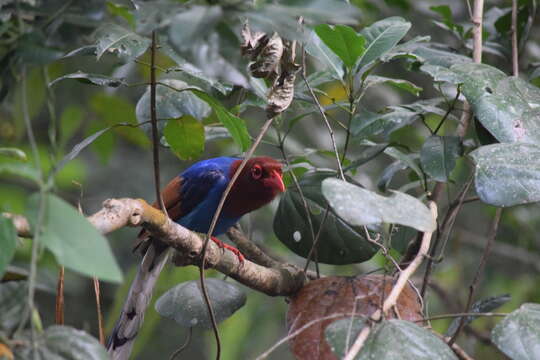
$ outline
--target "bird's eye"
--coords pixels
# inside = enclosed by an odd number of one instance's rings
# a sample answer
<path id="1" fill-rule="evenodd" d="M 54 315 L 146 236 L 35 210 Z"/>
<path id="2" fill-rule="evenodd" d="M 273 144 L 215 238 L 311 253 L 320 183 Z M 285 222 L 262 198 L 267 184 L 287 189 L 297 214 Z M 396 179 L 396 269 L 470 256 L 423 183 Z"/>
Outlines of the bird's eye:
<path id="1" fill-rule="evenodd" d="M 263 172 L 261 166 L 257 164 L 258 165 L 254 165 L 251 171 L 252 173 L 252 177 L 255 179 L 260 179 L 262 176 Z"/>

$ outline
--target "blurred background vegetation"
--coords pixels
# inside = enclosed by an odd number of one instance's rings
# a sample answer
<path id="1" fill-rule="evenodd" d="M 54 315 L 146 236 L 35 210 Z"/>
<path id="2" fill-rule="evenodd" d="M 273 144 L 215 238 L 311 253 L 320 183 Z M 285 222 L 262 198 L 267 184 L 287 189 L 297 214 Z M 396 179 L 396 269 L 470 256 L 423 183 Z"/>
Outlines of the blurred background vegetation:
<path id="1" fill-rule="evenodd" d="M 87 136 L 105 127 L 119 123 L 137 123 L 135 105 L 144 92 L 149 76 L 147 51 L 137 61 L 124 62 L 115 57 L 105 55 L 97 62 L 92 49 L 66 56 L 71 51 L 94 43 L 96 29 L 105 23 L 115 23 L 146 36 L 154 25 L 160 25 L 160 36 L 210 78 L 249 88 L 253 86 L 246 74 L 246 60 L 241 58 L 239 48 L 242 19 L 247 17 L 254 23 L 282 25 L 284 38 L 295 29 L 281 15 L 289 11 L 292 15 L 310 11 L 316 22 L 347 23 L 359 30 L 375 21 L 391 16 L 401 16 L 414 24 L 404 40 L 427 35 L 433 40 L 469 57 L 471 48 L 471 36 L 463 36 L 471 27 L 466 1 L 396 0 L 350 0 L 355 11 L 344 11 L 341 1 L 253 1 L 258 6 L 275 2 L 277 11 L 258 14 L 251 1 L 231 0 L 219 2 L 220 12 L 215 18 L 190 19 L 186 12 L 194 2 L 208 9 L 213 1 L 172 1 L 135 2 L 121 1 L 9 0 L 0 5 L 0 101 L 0 147 L 20 147 L 32 159 L 24 124 L 21 75 L 25 67 L 28 93 L 28 110 L 38 143 L 41 163 L 47 170 Z M 153 202 L 153 180 L 150 141 L 143 129 L 119 127 L 104 134 L 55 176 L 55 193 L 75 205 L 80 204 L 85 214 L 96 212 L 106 198 L 121 197 L 143 198 Z M 537 285 L 540 268 L 539 205 L 513 207 L 504 213 L 496 242 L 477 295 L 478 299 L 509 293 L 512 298 L 499 311 L 511 311 L 524 302 L 540 302 L 540 291 Z M 467 204 L 459 215 L 444 258 L 436 267 L 432 280 L 437 290 L 428 292 L 427 307 L 429 314 L 459 312 L 464 306 L 471 278 L 475 271 L 495 208 L 476 201 Z M 248 295 L 247 305 L 221 325 L 223 359 L 252 359 L 286 334 L 285 322 L 286 302 L 285 298 L 271 298 L 246 288 Z M 370 88 L 361 103 L 371 111 L 441 95 L 431 78 L 399 59 L 378 67 L 377 74 L 410 81 L 423 89 L 419 96 L 385 85 Z M 328 132 L 319 114 L 313 113 L 297 123 L 286 143 L 287 153 L 318 168 L 336 168 Z M 132 250 L 137 229 L 125 229 L 107 236 L 125 275 L 124 283 L 120 286 L 102 283 L 102 302 L 108 331 L 112 328 L 140 258 Z M 151 306 L 135 346 L 134 358 L 145 359 L 171 353 L 182 344 L 187 332 L 170 320 L 161 318 Z M 508 73 L 511 67 L 509 34 L 503 31 L 511 2 L 488 0 L 486 4 L 484 61 Z M 66 275 L 65 323 L 98 335 L 92 280 L 68 271 Z M 271 222 L 277 206 L 276 202 L 244 218 L 241 224 L 255 242 L 290 262 L 303 266 L 305 260 L 293 254 L 274 235 Z M 54 298 L 58 267 L 51 253 L 42 252 L 39 262 L 37 302 L 45 324 L 54 323 Z M 32 182 L 0 172 L 0 211 L 24 213 L 28 196 L 37 190 Z M 474 322 L 468 336 L 461 339 L 462 345 L 479 359 L 504 357 L 482 341 L 497 319 L 485 318 Z M 216 94 L 226 106 L 239 103 L 235 96 L 246 96 L 253 106 L 240 109 L 252 136 L 257 134 L 266 115 L 252 92 L 246 94 L 228 87 L 225 95 Z M 537 21 L 531 24 L 530 37 L 520 53 L 523 73 L 540 85 L 540 72 L 534 71 L 540 58 L 540 27 Z M 122 78 L 131 86 L 117 87 L 90 86 L 70 79 L 48 86 L 53 79 L 78 71 Z M 411 153 L 419 151 L 429 131 L 420 121 L 391 133 L 390 141 L 407 145 Z M 354 179 L 369 189 L 375 189 L 382 172 L 393 160 L 380 155 L 354 172 Z M 379 253 L 367 263 L 343 266 L 320 265 L 322 274 L 353 275 L 379 269 L 387 264 Z M 197 268 L 175 268 L 170 266 L 162 273 L 154 299 L 175 284 L 198 277 Z M 239 154 L 239 149 L 229 137 L 210 137 L 208 133 L 202 158 Z M 185 358 L 209 358 L 213 351 L 213 335 L 196 329 Z M 166 182 L 197 159 L 181 160 L 166 148 L 161 148 L 162 179 Z M 27 273 L 31 243 L 23 241 L 17 249 L 15 258 L 8 270 L 12 273 Z M 443 197 L 452 199 L 464 181 L 466 160 L 460 158 Z M 335 80 L 319 87 L 328 94 L 319 98 L 324 106 L 347 98 L 342 86 Z M 282 158 L 279 150 L 270 143 L 276 141 L 275 133 L 270 132 L 266 143 L 256 153 Z M 407 171 L 398 173 L 392 180 L 390 188 L 398 189 L 416 179 Z M 176 65 L 173 59 L 160 52 L 157 62 L 162 69 Z M 306 106 L 295 101 L 284 117 L 291 120 Z M 450 5 L 452 18 L 446 18 L 431 8 L 438 5 Z M 284 344 L 270 358 L 293 358 Z M 430 114 L 423 121 L 433 128 L 442 115 Z M 437 331 L 444 332 L 451 320 L 432 322 Z M 456 122 L 445 122 L 442 134 L 453 134 Z M 324 65 L 308 56 L 309 73 Z M 359 146 L 353 142 L 348 158 L 354 160 L 359 153 Z M 336 130 L 337 142 L 342 147 L 345 132 Z M 203 121 L 207 128 L 216 122 L 214 114 Z M 332 115 L 338 121 L 345 121 L 344 114 L 336 110 Z M 520 18 L 525 23 L 531 14 L 520 13 Z M 133 3 L 141 8 L 133 15 Z M 223 276 L 210 270 L 209 276 Z"/>

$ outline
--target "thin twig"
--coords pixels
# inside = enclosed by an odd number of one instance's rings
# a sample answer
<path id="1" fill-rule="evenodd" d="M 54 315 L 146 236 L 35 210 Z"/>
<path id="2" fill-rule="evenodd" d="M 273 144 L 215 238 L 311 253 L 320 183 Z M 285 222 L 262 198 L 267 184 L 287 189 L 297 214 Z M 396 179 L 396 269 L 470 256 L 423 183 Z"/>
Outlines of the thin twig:
<path id="1" fill-rule="evenodd" d="M 415 322 L 422 322 L 426 321 L 439 320 L 451 318 L 456 318 L 472 316 L 477 317 L 504 317 L 508 315 L 509 313 L 492 312 L 478 313 L 473 312 L 469 312 L 467 313 L 444 314 L 443 314 L 424 318 L 420 320 L 416 320 Z"/>
<path id="2" fill-rule="evenodd" d="M 155 64 L 156 48 L 156 34 L 154 30 L 152 33 L 151 52 L 150 81 L 150 112 L 152 128 L 152 142 L 153 154 L 154 176 L 154 182 L 156 197 L 156 201 L 162 211 L 166 213 L 166 209 L 161 195 L 160 186 L 160 174 L 159 151 L 159 138 L 157 124 L 156 97 L 156 68 Z"/>
<path id="3" fill-rule="evenodd" d="M 502 214 L 502 208 L 497 208 L 490 230 L 488 236 L 486 246 L 474 277 L 472 282 L 469 288 L 469 294 L 466 306 L 464 312 L 465 313 L 469 312 L 469 310 L 472 304 L 473 297 L 488 258 L 491 252 L 492 247 L 496 237 L 498 228 Z M 448 342 L 449 345 L 452 345 L 456 340 L 465 323 L 465 317 L 461 317 L 459 325 L 452 337 Z"/>
<path id="4" fill-rule="evenodd" d="M 307 80 L 306 74 L 305 57 L 305 50 L 302 53 L 302 58 L 303 66 L 301 74 L 303 80 L 310 94 L 317 106 L 322 117 L 329 132 L 332 144 L 336 158 L 337 165 L 340 176 L 343 181 L 346 181 L 345 176 L 343 171 L 339 154 L 337 147 L 333 130 L 329 122 L 324 109 L 320 103 L 312 88 Z"/>
<path id="5" fill-rule="evenodd" d="M 517 24 L 518 10 L 518 0 L 512 0 L 511 28 L 512 56 L 512 62 L 513 76 L 518 78 L 519 74 L 519 68 L 518 47 L 518 28 Z"/>
<path id="6" fill-rule="evenodd" d="M 473 61 L 476 63 L 482 63 L 482 28 L 483 14 L 484 0 L 475 0 L 474 5 L 474 10 L 472 15 L 473 31 Z M 466 100 L 463 105 L 463 111 L 457 131 L 457 135 L 462 138 L 464 137 L 466 133 L 472 117 L 471 108 L 469 103 Z"/>
<path id="7" fill-rule="evenodd" d="M 301 200 L 309 227 L 311 235 L 312 244 L 314 244 L 316 239 L 313 222 L 311 215 L 311 212 L 308 205 L 302 189 L 296 176 L 292 170 L 289 173 L 297 190 Z M 276 131 L 278 138 L 279 148 L 281 152 L 283 160 L 289 169 L 291 166 L 284 148 L 284 142 L 286 138 L 281 136 L 281 132 L 277 128 Z M 317 277 L 320 277 L 318 262 L 317 249 L 313 248 L 315 249 L 313 254 L 315 259 L 315 265 L 316 269 Z M 307 267 L 307 261 L 306 264 Z"/>
<path id="8" fill-rule="evenodd" d="M 360 314 L 354 314 L 340 313 L 338 314 L 334 314 L 322 317 L 311 321 L 307 323 L 300 328 L 289 334 L 277 342 L 273 345 L 266 351 L 257 357 L 255 360 L 261 360 L 265 359 L 275 350 L 284 343 L 297 336 L 310 327 L 314 325 L 323 321 L 345 317 L 350 316 L 357 316 Z"/>
<path id="9" fill-rule="evenodd" d="M 60 266 L 58 279 L 57 286 L 57 291 L 55 305 L 55 324 L 60 325 L 64 325 L 64 275 L 65 275 L 63 266 Z"/>
<path id="10" fill-rule="evenodd" d="M 275 117 L 270 117 L 264 124 L 259 134 L 246 154 L 244 158 L 231 178 L 227 186 L 222 195 L 213 217 L 208 231 L 206 235 L 201 257 L 202 256 L 201 266 L 199 268 L 202 293 L 209 312 L 210 317 L 216 340 L 216 359 L 219 360 L 220 356 L 221 346 L 214 312 L 211 306 L 204 279 L 205 277 L 206 254 L 210 238 L 214 230 L 226 199 L 231 189 L 247 162 L 252 156 L 254 152 L 271 125 Z"/>
<path id="11" fill-rule="evenodd" d="M 103 323 L 103 318 L 101 309 L 100 292 L 100 285 L 98 277 L 94 277 L 93 280 L 93 284 L 95 296 L 96 304 L 96 308 L 98 323 L 99 340 L 102 345 L 105 345 L 105 339 Z"/>
<path id="12" fill-rule="evenodd" d="M 424 298 L 434 262 L 436 252 L 437 252 L 440 240 L 443 239 L 442 249 L 439 253 L 438 259 L 442 256 L 457 216 L 464 202 L 465 196 L 474 179 L 474 174 L 471 175 L 459 193 L 456 200 L 451 204 L 439 229 L 432 248 L 430 251 L 429 256 L 424 275 L 424 277 L 420 293 L 423 299 Z"/>
<path id="13" fill-rule="evenodd" d="M 313 256 L 316 254 L 317 250 L 318 243 L 322 232 L 329 212 L 329 208 L 330 206 L 331 205 L 327 204 L 324 213 L 323 218 L 320 225 L 317 233 L 314 240 L 311 248 L 306 259 L 306 263 L 304 267 L 304 272 L 307 272 L 309 265 L 310 262 Z M 319 277 L 318 267 L 317 268 L 317 273 Z"/>
<path id="14" fill-rule="evenodd" d="M 379 321 L 390 309 L 395 307 L 398 298 L 404 288 L 412 275 L 420 265 L 424 258 L 428 253 L 433 232 L 425 232 L 422 241 L 420 248 L 417 255 L 407 268 L 402 271 L 399 276 L 397 281 L 393 287 L 390 293 L 384 302 L 382 308 L 373 313 L 370 317 L 370 320 L 374 322 Z M 352 360 L 356 358 L 369 334 L 371 330 L 371 326 L 364 326 L 350 349 L 344 358 L 344 360 Z M 428 204 L 432 215 L 435 221 L 437 218 L 437 204 L 430 200 Z"/>
<path id="15" fill-rule="evenodd" d="M 170 357 L 169 360 L 174 360 L 174 358 L 178 356 L 181 352 L 185 350 L 191 341 L 193 331 L 193 327 L 190 327 L 189 330 L 188 335 L 183 345 L 176 350 L 175 351 Z"/>

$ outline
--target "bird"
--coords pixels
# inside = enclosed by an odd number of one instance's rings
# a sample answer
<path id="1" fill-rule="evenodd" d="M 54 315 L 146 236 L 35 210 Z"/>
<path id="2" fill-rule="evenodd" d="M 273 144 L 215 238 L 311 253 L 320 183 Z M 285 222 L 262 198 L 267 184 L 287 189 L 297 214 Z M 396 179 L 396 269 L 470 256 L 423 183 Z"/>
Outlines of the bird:
<path id="1" fill-rule="evenodd" d="M 199 161 L 172 179 L 161 191 L 161 196 L 168 215 L 172 220 L 190 230 L 200 233 L 207 233 L 216 210 L 224 192 L 243 159 L 234 157 L 218 157 Z M 243 263 L 244 257 L 237 249 L 223 243 L 215 237 L 224 233 L 239 221 L 242 216 L 263 206 L 270 202 L 280 193 L 285 191 L 281 163 L 271 157 L 262 156 L 249 159 L 231 188 L 210 238 L 221 247 L 232 251 Z M 157 239 L 152 238 L 147 231 L 143 230 L 139 234 L 139 239 L 143 244 L 144 256 L 129 291 L 120 316 L 108 340 L 107 349 L 112 359 L 128 359 L 136 336 L 143 321 L 144 313 L 150 301 L 153 289 L 160 273 L 168 258 L 168 247 Z M 159 208 L 157 201 L 152 206 Z"/>

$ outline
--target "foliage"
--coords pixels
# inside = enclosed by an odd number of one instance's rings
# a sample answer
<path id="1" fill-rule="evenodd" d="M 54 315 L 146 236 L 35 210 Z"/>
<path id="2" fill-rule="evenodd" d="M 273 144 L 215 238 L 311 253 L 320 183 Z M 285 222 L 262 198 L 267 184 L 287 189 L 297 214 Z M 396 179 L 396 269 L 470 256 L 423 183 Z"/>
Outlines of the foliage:
<path id="1" fill-rule="evenodd" d="M 247 232 L 286 260 L 303 267 L 307 257 L 324 275 L 365 273 L 377 269 L 389 272 L 415 248 L 418 233 L 436 231 L 424 279 L 437 287 L 422 294 L 431 314 L 452 312 L 467 299 L 470 279 L 482 257 L 475 249 L 492 219 L 493 207 L 506 207 L 482 285 L 476 288 L 471 315 L 458 317 L 447 332 L 454 335 L 460 321 L 492 331 L 491 341 L 511 359 L 535 358 L 539 346 L 537 310 L 540 295 L 534 286 L 540 260 L 537 236 L 540 193 L 539 147 L 540 61 L 532 45 L 539 37 L 535 0 L 521 0 L 516 4 L 520 76 L 510 76 L 512 15 L 509 2 L 485 2 L 483 21 L 483 63 L 472 63 L 473 27 L 465 4 L 406 0 L 370 1 L 313 0 L 194 2 L 165 0 L 139 1 L 7 1 L 0 6 L 0 210 L 27 215 L 34 239 L 18 238 L 11 220 L 0 216 L 0 340 L 18 358 L 30 356 L 30 347 L 17 347 L 18 341 L 38 341 L 40 354 L 69 358 L 77 348 L 89 351 L 77 358 L 104 358 L 104 349 L 89 335 L 69 327 L 50 326 L 50 294 L 41 293 L 34 300 L 33 291 L 50 288 L 43 282 L 62 266 L 67 269 L 66 288 L 70 298 L 87 299 L 79 275 L 120 283 L 123 271 L 135 261 L 124 241 L 109 242 L 81 215 L 95 211 L 106 197 L 152 197 L 150 146 L 151 92 L 148 86 L 152 31 L 157 34 L 157 116 L 164 177 L 171 177 L 187 165 L 178 162 L 246 152 L 259 132 L 270 97 L 302 66 L 295 83 L 290 85 L 291 105 L 281 107 L 258 152 L 282 159 L 287 190 L 281 197 L 273 221 L 262 211 L 241 222 Z M 411 352 L 419 348 L 427 358 L 456 358 L 450 348 L 431 331 L 407 321 L 385 320 L 373 328 L 360 356 L 382 358 L 420 358 Z M 212 278 L 208 286 L 220 321 L 244 306 L 245 295 L 227 282 Z M 185 282 L 158 300 L 157 312 L 186 324 Z M 296 51 L 296 59 L 275 65 L 260 79 L 254 71 L 265 59 L 264 44 L 282 38 L 285 57 Z M 346 341 L 364 325 L 341 320 L 328 327 L 326 337 L 340 357 L 346 352 Z M 502 310 L 516 310 L 495 325 L 481 316 L 506 302 L 492 295 L 509 292 L 513 297 Z M 264 33 L 248 58 L 241 56 L 242 29 L 247 23 L 256 35 Z M 250 348 L 262 352 L 257 335 L 246 333 L 248 345 L 232 344 L 236 358 L 255 357 Z M 156 331 L 139 345 L 151 355 L 153 338 L 171 350 L 176 342 Z M 74 325 L 95 317 L 92 300 L 70 321 Z M 475 342 L 472 350 L 478 358 L 494 356 L 494 348 Z M 278 305 L 264 310 L 267 321 L 283 318 Z M 434 220 L 424 202 L 435 198 L 440 216 Z M 268 339 L 278 340 L 280 323 L 274 327 L 264 324 Z M 431 323 L 435 332 L 444 332 L 449 321 Z M 205 317 L 197 290 L 197 319 Z M 250 322 L 263 310 L 248 306 Z M 110 305 L 110 287 L 104 287 L 104 306 Z M 38 330 L 41 316 L 47 324 L 45 331 Z M 121 233 L 110 238 L 127 238 L 134 234 Z M 194 349 L 187 357 L 203 357 Z M 511 264 L 511 275 L 502 269 Z M 114 319 L 117 310 L 105 315 Z"/>

